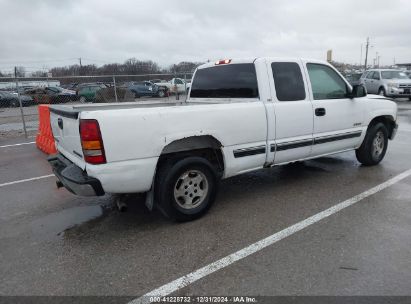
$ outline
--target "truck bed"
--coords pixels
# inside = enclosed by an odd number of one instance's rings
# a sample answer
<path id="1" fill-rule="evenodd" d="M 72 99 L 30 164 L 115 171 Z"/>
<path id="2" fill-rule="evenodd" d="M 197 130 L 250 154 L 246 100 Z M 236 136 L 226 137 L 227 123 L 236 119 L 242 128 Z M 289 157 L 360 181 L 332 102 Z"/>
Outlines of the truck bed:
<path id="1" fill-rule="evenodd" d="M 60 105 L 54 105 L 50 106 L 50 111 L 57 114 L 63 114 L 75 116 L 80 112 L 85 111 L 115 110 L 142 108 L 168 107 L 181 106 L 193 105 L 199 103 L 173 102 L 149 102 L 135 102 L 113 103 L 91 104 Z"/>

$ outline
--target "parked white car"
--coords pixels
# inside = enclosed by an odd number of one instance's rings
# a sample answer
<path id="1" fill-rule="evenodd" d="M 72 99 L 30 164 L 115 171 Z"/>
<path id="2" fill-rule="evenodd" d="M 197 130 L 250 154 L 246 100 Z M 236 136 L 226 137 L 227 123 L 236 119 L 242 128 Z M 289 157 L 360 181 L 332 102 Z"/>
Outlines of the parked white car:
<path id="1" fill-rule="evenodd" d="M 254 58 L 241 60 L 225 60 L 202 65 L 195 72 L 189 96 L 186 102 L 141 104 L 131 103 L 92 105 L 51 105 L 51 125 L 59 153 L 49 159 L 54 172 L 63 185 L 72 192 L 79 195 L 102 195 L 106 193 L 121 194 L 147 192 L 146 206 L 159 208 L 168 217 L 181 221 L 191 220 L 199 217 L 209 209 L 215 199 L 219 180 L 251 171 L 351 150 L 355 150 L 357 159 L 364 165 L 376 165 L 383 159 L 387 149 L 388 139 L 393 139 L 397 129 L 397 107 L 395 103 L 378 96 L 366 96 L 365 88 L 361 85 L 352 87 L 337 70 L 327 63 L 315 60 L 270 58 Z"/>

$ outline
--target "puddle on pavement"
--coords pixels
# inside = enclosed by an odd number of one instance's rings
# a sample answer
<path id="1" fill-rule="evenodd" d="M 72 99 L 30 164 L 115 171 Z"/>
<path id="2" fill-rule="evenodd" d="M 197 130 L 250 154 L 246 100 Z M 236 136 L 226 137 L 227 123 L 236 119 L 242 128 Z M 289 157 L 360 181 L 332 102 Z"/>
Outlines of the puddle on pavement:
<path id="1" fill-rule="evenodd" d="M 65 232 L 70 229 L 93 221 L 101 218 L 108 213 L 109 209 L 108 207 L 100 205 L 93 205 L 91 206 L 81 206 L 62 210 L 58 212 L 52 213 L 34 221 L 31 224 L 31 233 L 37 237 L 44 238 L 49 238 L 55 236 L 63 236 Z"/>

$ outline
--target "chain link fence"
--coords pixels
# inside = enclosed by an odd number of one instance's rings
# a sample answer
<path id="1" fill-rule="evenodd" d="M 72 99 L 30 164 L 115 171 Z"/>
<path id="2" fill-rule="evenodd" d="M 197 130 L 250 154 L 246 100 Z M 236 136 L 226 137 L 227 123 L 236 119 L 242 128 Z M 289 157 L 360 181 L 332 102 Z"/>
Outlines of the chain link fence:
<path id="1" fill-rule="evenodd" d="M 1 138 L 15 137 L 19 136 L 34 137 L 38 127 L 38 112 L 37 105 L 42 104 L 73 104 L 131 102 L 166 102 L 185 101 L 191 83 L 192 73 L 175 73 L 173 74 L 116 75 L 80 76 L 48 77 L 27 77 L 23 78 L 7 77 L 0 77 L 0 134 Z"/>

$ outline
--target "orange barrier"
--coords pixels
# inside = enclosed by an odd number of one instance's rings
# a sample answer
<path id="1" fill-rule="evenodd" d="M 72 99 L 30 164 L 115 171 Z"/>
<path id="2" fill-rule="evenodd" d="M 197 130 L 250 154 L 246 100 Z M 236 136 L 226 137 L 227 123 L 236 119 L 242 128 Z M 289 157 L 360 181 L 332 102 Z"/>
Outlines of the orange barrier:
<path id="1" fill-rule="evenodd" d="M 53 154 L 57 153 L 55 145 L 54 139 L 51 128 L 50 120 L 50 116 L 49 105 L 42 104 L 38 106 L 39 120 L 39 125 L 38 132 L 36 138 L 36 144 L 39 149 L 44 152 L 48 154 Z"/>

